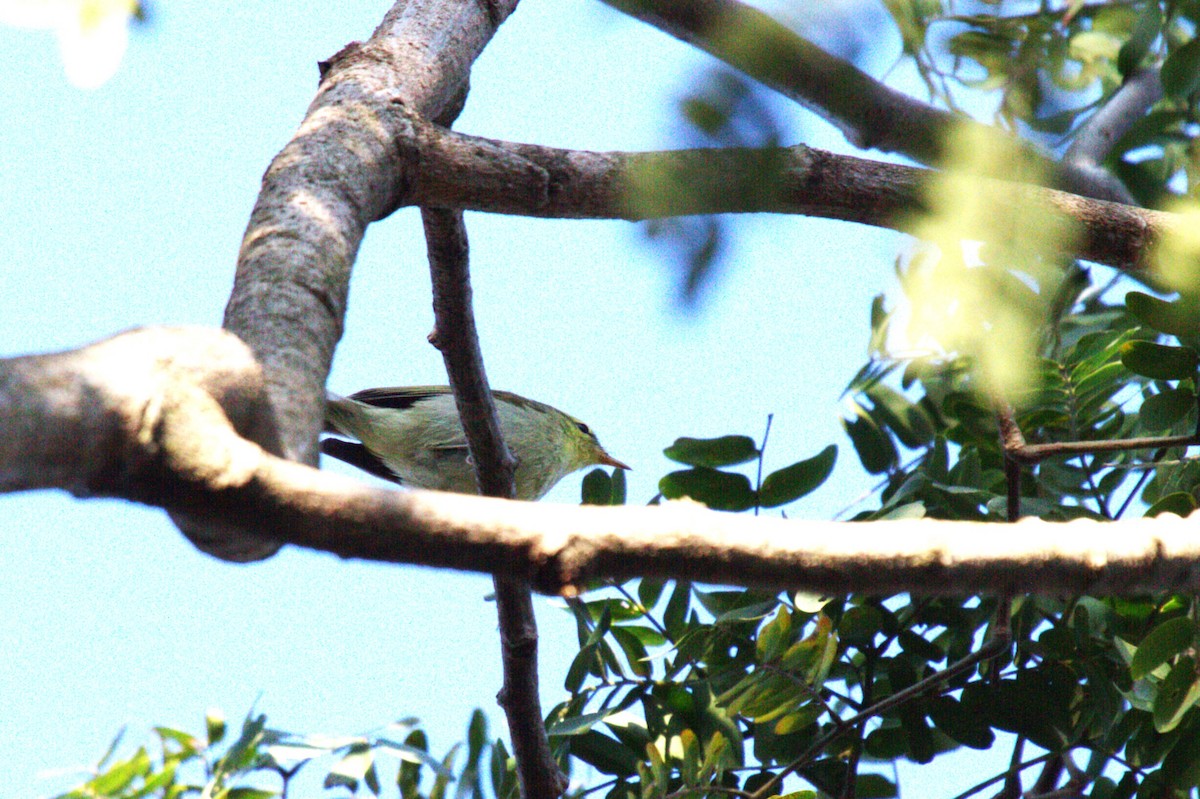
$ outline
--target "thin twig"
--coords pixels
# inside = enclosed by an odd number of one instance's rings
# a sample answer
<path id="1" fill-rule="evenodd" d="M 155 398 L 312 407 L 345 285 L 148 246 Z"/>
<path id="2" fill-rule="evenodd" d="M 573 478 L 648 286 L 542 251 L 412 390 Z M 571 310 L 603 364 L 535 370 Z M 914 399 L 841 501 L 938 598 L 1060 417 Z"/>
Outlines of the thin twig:
<path id="1" fill-rule="evenodd" d="M 1016 420 L 1012 407 L 1005 403 L 998 408 L 996 413 L 1004 458 L 1004 467 L 1007 491 L 1007 520 L 1011 523 L 1020 519 L 1021 463 L 1009 453 L 1019 451 L 1026 446 L 1025 440 Z"/>
<path id="2" fill-rule="evenodd" d="M 487 382 L 472 309 L 467 235 L 461 211 L 422 208 L 432 278 L 435 328 L 429 340 L 442 352 L 482 495 L 512 499 L 515 495 L 513 476 L 516 464 L 503 441 L 496 409 Z M 540 705 L 537 666 L 537 632 L 530 587 L 527 581 L 495 574 L 494 583 L 502 649 L 503 685 L 497 699 L 506 714 L 523 799 L 555 799 L 564 792 L 568 784 L 552 755 Z"/>

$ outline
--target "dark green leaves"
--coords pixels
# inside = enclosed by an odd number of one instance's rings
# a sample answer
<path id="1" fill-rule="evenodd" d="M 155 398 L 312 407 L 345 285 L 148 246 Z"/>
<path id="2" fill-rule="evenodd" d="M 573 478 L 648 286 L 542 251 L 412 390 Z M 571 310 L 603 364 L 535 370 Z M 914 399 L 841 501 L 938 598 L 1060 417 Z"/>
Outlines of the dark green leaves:
<path id="1" fill-rule="evenodd" d="M 745 463 L 753 460 L 759 456 L 759 452 L 752 438 L 739 435 L 729 435 L 711 439 L 679 438 L 669 447 L 664 450 L 664 455 L 674 461 L 688 465 L 713 469 Z"/>
<path id="2" fill-rule="evenodd" d="M 659 481 L 659 491 L 669 499 L 688 497 L 704 504 L 711 509 L 729 511 L 744 511 L 754 506 L 755 496 L 749 479 L 744 475 L 700 467 L 689 470 L 672 472 Z"/>
<path id="3" fill-rule="evenodd" d="M 843 420 L 842 422 L 865 470 L 872 474 L 878 474 L 888 470 L 898 459 L 896 450 L 889 436 L 868 416 L 864 414 L 852 420 Z"/>
<path id="4" fill-rule="evenodd" d="M 1197 367 L 1200 363 L 1200 356 L 1192 347 L 1170 346 L 1139 340 L 1127 342 L 1121 346 L 1121 360 L 1127 369 L 1137 374 L 1160 380 L 1179 380 L 1195 377 Z"/>
<path id="5" fill-rule="evenodd" d="M 1133 679 L 1142 678 L 1173 657 L 1179 654 L 1191 645 L 1195 636 L 1195 623 L 1187 617 L 1176 617 L 1160 624 L 1147 634 L 1138 647 L 1130 664 L 1130 672 Z"/>
<path id="6" fill-rule="evenodd" d="M 1193 391 L 1182 388 L 1172 388 L 1158 393 L 1146 398 L 1141 407 L 1139 417 L 1139 424 L 1142 429 L 1151 432 L 1160 432 L 1165 433 L 1172 430 L 1179 423 L 1186 419 L 1197 406 L 1197 400 Z"/>
<path id="7" fill-rule="evenodd" d="M 590 471 L 584 478 L 582 482 L 582 504 L 589 505 L 621 505 L 625 503 L 626 495 L 626 479 L 624 470 L 616 469 L 611 473 L 601 468 L 597 468 Z"/>
<path id="8" fill-rule="evenodd" d="M 680 438 L 663 452 L 670 459 L 693 466 L 693 468 L 669 473 L 659 481 L 659 490 L 667 499 L 690 498 L 716 510 L 741 511 L 756 507 L 779 507 L 809 494 L 828 478 L 836 461 L 836 446 L 830 445 L 815 456 L 768 474 L 757 491 L 747 476 L 736 472 L 723 471 L 720 467 L 739 465 L 761 457 L 761 453 L 752 439 L 745 436 L 730 435 L 712 439 Z"/>
<path id="9" fill-rule="evenodd" d="M 1154 330 L 1178 337 L 1188 337 L 1200 334 L 1200 307 L 1193 301 L 1186 301 L 1182 299 L 1167 301 L 1142 292 L 1131 291 L 1126 295 L 1125 302 L 1128 310 L 1144 324 Z"/>
<path id="10" fill-rule="evenodd" d="M 822 484 L 831 474 L 836 461 L 837 449 L 835 445 L 829 445 L 817 455 L 769 474 L 764 480 L 759 492 L 759 503 L 761 507 L 768 508 L 775 507 L 789 503 L 810 493 Z"/>
<path id="11" fill-rule="evenodd" d="M 1161 69 L 1161 80 L 1165 92 L 1173 98 L 1183 100 L 1200 90 L 1200 39 L 1193 39 L 1170 54 L 1164 62 Z"/>

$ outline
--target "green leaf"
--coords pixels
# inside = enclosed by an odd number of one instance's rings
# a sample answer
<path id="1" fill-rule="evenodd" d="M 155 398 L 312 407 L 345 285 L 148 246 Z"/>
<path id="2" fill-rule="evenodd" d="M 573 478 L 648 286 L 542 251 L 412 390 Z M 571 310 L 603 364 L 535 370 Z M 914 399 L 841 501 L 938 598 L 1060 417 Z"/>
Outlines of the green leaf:
<path id="1" fill-rule="evenodd" d="M 882 633 L 885 622 L 884 612 L 874 605 L 862 605 L 849 609 L 843 616 L 841 622 L 838 626 L 838 633 L 843 643 L 862 649 L 873 645 L 875 637 Z"/>
<path id="2" fill-rule="evenodd" d="M 1153 517 L 1165 513 L 1172 513 L 1184 517 L 1189 516 L 1197 507 L 1197 501 L 1190 493 L 1182 492 L 1174 492 L 1158 499 L 1145 512 L 1145 517 Z"/>
<path id="3" fill-rule="evenodd" d="M 1190 347 L 1179 347 L 1138 340 L 1127 342 L 1121 346 L 1121 360 L 1125 367 L 1136 374 L 1160 380 L 1174 380 L 1187 379 L 1195 375 L 1197 366 L 1200 362 L 1200 355 Z"/>
<path id="4" fill-rule="evenodd" d="M 928 444 L 934 436 L 934 430 L 927 413 L 922 407 L 883 383 L 876 383 L 866 389 L 864 393 L 871 401 L 874 407 L 870 412 L 871 417 L 880 425 L 889 427 L 906 447 L 914 449 Z"/>
<path id="5" fill-rule="evenodd" d="M 1200 698 L 1200 677 L 1195 659 L 1189 655 L 1181 657 L 1175 664 L 1166 678 L 1162 683 L 1153 705 L 1153 716 L 1155 728 L 1160 734 L 1169 732 L 1177 726 L 1186 712 L 1192 708 Z"/>
<path id="6" fill-rule="evenodd" d="M 582 734 L 569 737 L 571 754 L 603 773 L 621 777 L 631 777 L 637 773 L 638 758 L 632 752 L 617 741 L 594 730 L 590 730 Z"/>
<path id="7" fill-rule="evenodd" d="M 612 487 L 610 501 L 610 505 L 625 505 L 627 497 L 627 481 L 625 469 L 614 468 L 610 476 L 610 481 Z"/>
<path id="8" fill-rule="evenodd" d="M 147 775 L 151 769 L 151 764 L 149 756 L 144 748 L 139 748 L 137 752 L 128 759 L 117 763 L 103 773 L 96 776 L 89 784 L 95 794 L 102 796 L 120 793 L 135 779 Z"/>
<path id="9" fill-rule="evenodd" d="M 1138 422 L 1142 429 L 1153 432 L 1165 432 L 1171 430 L 1175 424 L 1187 417 L 1191 410 L 1197 406 L 1196 394 L 1191 390 L 1183 388 L 1171 388 L 1146 398 L 1139 409 Z"/>
<path id="10" fill-rule="evenodd" d="M 746 436 L 730 435 L 711 439 L 679 438 L 669 447 L 664 450 L 664 455 L 671 460 L 691 466 L 714 468 L 736 465 L 754 460 L 759 456 L 759 452 L 753 440 Z"/>
<path id="11" fill-rule="evenodd" d="M 645 647 L 637 635 L 629 627 L 615 626 L 611 628 L 610 633 L 621 649 L 632 672 L 640 677 L 646 678 L 650 677 L 650 666 L 647 661 L 648 655 Z"/>
<path id="12" fill-rule="evenodd" d="M 761 507 L 770 508 L 789 503 L 810 493 L 822 484 L 830 475 L 836 462 L 837 450 L 836 445 L 829 445 L 814 457 L 801 461 L 770 474 L 765 478 L 759 492 L 759 503 Z"/>
<path id="13" fill-rule="evenodd" d="M 224 738 L 227 728 L 226 719 L 224 714 L 220 709 L 213 708 L 208 710 L 205 717 L 206 731 L 208 742 L 210 746 L 220 742 Z"/>
<path id="14" fill-rule="evenodd" d="M 933 730 L 929 727 L 923 715 L 918 711 L 906 708 L 899 711 L 901 726 L 905 736 L 906 752 L 909 759 L 920 764 L 925 764 L 932 761 L 936 752 L 933 734 Z"/>
<path id="15" fill-rule="evenodd" d="M 865 470 L 871 474 L 878 474 L 888 470 L 898 459 L 895 447 L 890 438 L 865 413 L 852 420 L 842 420 L 842 424 L 851 440 Z"/>
<path id="16" fill-rule="evenodd" d="M 492 795 L 498 799 L 507 799 L 518 795 L 518 780 L 515 768 L 515 760 L 510 756 L 503 740 L 497 739 L 492 745 L 492 749 L 490 757 L 490 765 L 492 784 Z"/>
<path id="17" fill-rule="evenodd" d="M 1144 324 L 1156 331 L 1178 337 L 1192 336 L 1200 334 L 1200 309 L 1195 302 L 1188 302 L 1182 299 L 1167 301 L 1142 292 L 1131 291 L 1126 296 L 1125 301 L 1128 310 Z"/>
<path id="18" fill-rule="evenodd" d="M 1196 636 L 1196 623 L 1185 615 L 1162 622 L 1146 635 L 1136 649 L 1130 664 L 1130 674 L 1133 679 L 1141 679 L 1167 661 L 1191 646 Z"/>
<path id="19" fill-rule="evenodd" d="M 699 467 L 670 473 L 659 481 L 659 491 L 669 499 L 688 497 L 702 503 L 711 509 L 729 511 L 744 511 L 754 506 L 755 498 L 749 479 L 744 475 L 720 471 L 710 468 Z"/>
<path id="20" fill-rule="evenodd" d="M 663 614 L 662 622 L 669 635 L 677 642 L 687 630 L 686 625 L 692 592 L 690 583 L 681 581 L 676 583 Z"/>
<path id="21" fill-rule="evenodd" d="M 549 736 L 571 736 L 584 734 L 590 730 L 597 724 L 603 722 L 607 716 L 620 711 L 615 708 L 609 708 L 600 711 L 567 717 L 548 724 L 546 731 Z"/>
<path id="22" fill-rule="evenodd" d="M 652 610 L 661 597 L 666 584 L 665 581 L 648 578 L 643 578 L 638 581 L 637 590 L 637 596 L 642 606 L 648 610 Z"/>
<path id="23" fill-rule="evenodd" d="M 1193 39 L 1170 54 L 1161 67 L 1161 81 L 1165 92 L 1173 98 L 1183 100 L 1200 89 L 1200 39 Z"/>
<path id="24" fill-rule="evenodd" d="M 965 710 L 957 700 L 949 696 L 941 696 L 933 699 L 929 705 L 929 717 L 936 727 L 957 743 L 978 750 L 985 750 L 990 748 L 995 739 L 995 735 L 981 717 Z"/>
<path id="25" fill-rule="evenodd" d="M 859 799 L 892 799 L 899 795 L 896 784 L 879 774 L 862 774 L 857 776 L 854 795 Z"/>
<path id="26" fill-rule="evenodd" d="M 596 468 L 584 475 L 581 487 L 581 504 L 604 506 L 610 505 L 612 500 L 612 479 L 604 469 Z"/>
<path id="27" fill-rule="evenodd" d="M 1200 784 L 1200 732 L 1196 728 L 1196 724 L 1192 723 L 1177 740 L 1162 762 L 1161 775 L 1170 786 L 1183 790 L 1188 791 Z M 1159 791 L 1158 794 L 1165 794 L 1167 791 Z"/>

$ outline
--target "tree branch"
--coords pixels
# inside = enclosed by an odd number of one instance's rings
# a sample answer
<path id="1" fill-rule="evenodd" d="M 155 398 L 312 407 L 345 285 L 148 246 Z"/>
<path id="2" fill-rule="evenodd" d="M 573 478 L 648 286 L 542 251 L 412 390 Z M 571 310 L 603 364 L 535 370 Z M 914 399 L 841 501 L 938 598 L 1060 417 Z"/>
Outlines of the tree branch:
<path id="1" fill-rule="evenodd" d="M 881 83 L 850 63 L 819 48 L 767 14 L 737 0 L 604 0 L 607 4 L 704 51 L 807 108 L 838 127 L 855 147 L 902 154 L 930 167 L 943 165 L 947 135 L 957 125 L 969 125 L 1006 148 L 1017 142 L 1027 155 L 1045 166 L 1050 186 L 1092 198 L 1125 203 L 1132 199 L 1119 180 L 1100 169 L 1082 168 L 1073 162 L 1057 162 L 1038 149 L 995 128 L 916 100 Z M 988 175 L 996 179 L 1006 176 L 999 172 Z"/>
<path id="2" fill-rule="evenodd" d="M 1170 515 L 1116 525 L 1081 520 L 1058 524 L 1029 519 L 1005 526 L 1003 535 L 983 534 L 980 523 L 926 520 L 856 523 L 803 521 L 724 514 L 676 501 L 661 507 L 576 507 L 374 487 L 273 456 L 238 433 L 269 435 L 268 404 L 253 388 L 257 368 L 243 346 L 223 333 L 201 329 L 148 329 L 121 335 L 72 352 L 0 360 L 0 491 L 63 488 L 79 496 L 123 497 L 265 540 L 290 543 L 350 557 L 499 574 L 528 582 L 540 591 L 572 596 L 595 579 L 641 576 L 821 593 L 965 593 L 1052 592 L 1101 594 L 1195 589 L 1200 580 L 1200 543 L 1193 520 Z"/>
<path id="3" fill-rule="evenodd" d="M 367 225 L 393 211 L 410 181 L 410 166 L 392 134 L 412 114 L 435 118 L 461 100 L 471 64 L 516 4 L 516 0 L 465 3 L 455 0 L 410 0 L 396 3 L 368 41 L 347 46 L 322 67 L 321 86 L 298 132 L 269 166 L 242 242 L 234 286 L 225 313 L 224 327 L 247 343 L 262 366 L 285 454 L 298 461 L 316 464 L 316 441 L 324 416 L 323 389 L 344 318 L 350 270 Z M 275 547 L 260 540 L 257 553 L 246 549 L 248 542 L 229 542 L 246 560 L 268 557 Z M 200 547 L 220 557 L 228 557 L 216 532 L 195 539 Z"/>
<path id="4" fill-rule="evenodd" d="M 1102 170 L 1101 163 L 1109 154 L 1113 146 L 1163 95 L 1159 68 L 1143 68 L 1128 79 L 1107 102 L 1088 119 L 1073 136 L 1072 142 L 1063 156 L 1064 162 L 1085 170 Z"/>
<path id="5" fill-rule="evenodd" d="M 435 328 L 429 339 L 442 353 L 482 495 L 510 499 L 515 496 L 514 477 L 516 462 L 504 443 L 494 400 L 489 389 L 472 308 L 467 234 L 461 211 L 423 207 L 422 212 L 432 278 Z M 504 681 L 497 700 L 505 711 L 523 799 L 554 799 L 564 793 L 568 784 L 551 753 L 540 703 L 537 664 L 538 636 L 529 583 L 496 573 L 494 582 L 501 640 Z"/>
<path id="6" fill-rule="evenodd" d="M 414 149 L 421 153 L 421 173 L 412 188 L 410 203 L 548 218 L 614 218 L 632 220 L 692 214 L 763 212 L 803 214 L 907 231 L 927 210 L 924 186 L 938 172 L 835 154 L 801 145 L 772 149 L 705 149 L 634 153 L 577 151 L 480 139 L 415 120 L 412 132 Z M 1060 191 L 990 179 L 978 179 L 977 185 L 1002 216 L 1006 209 L 1042 205 L 1048 213 L 1064 215 L 1079 225 L 1081 238 L 1069 255 L 1132 272 L 1146 270 L 1148 248 L 1164 235 L 1183 228 L 1178 215 L 1090 199 Z"/>

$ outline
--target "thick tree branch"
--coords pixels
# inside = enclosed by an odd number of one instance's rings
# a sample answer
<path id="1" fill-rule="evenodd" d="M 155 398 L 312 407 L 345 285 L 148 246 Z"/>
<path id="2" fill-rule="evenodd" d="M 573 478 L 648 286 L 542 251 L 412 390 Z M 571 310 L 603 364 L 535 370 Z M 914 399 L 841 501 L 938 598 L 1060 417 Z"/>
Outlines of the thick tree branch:
<path id="1" fill-rule="evenodd" d="M 122 335 L 73 352 L 0 360 L 0 491 L 61 488 L 81 496 L 123 497 L 268 540 L 286 542 L 350 557 L 499 574 L 531 583 L 539 591 L 571 595 L 595 579 L 641 576 L 824 593 L 956 593 L 1058 592 L 1100 594 L 1161 590 L 1195 591 L 1200 582 L 1200 539 L 1195 534 L 1196 521 L 1170 515 L 1114 525 L 1082 520 L 1058 524 L 1029 519 L 1005 526 L 1003 536 L 982 532 L 980 523 L 923 520 L 864 523 L 817 522 L 723 514 L 683 502 L 659 507 L 574 507 L 374 487 L 273 456 L 237 433 L 263 433 L 265 404 L 253 392 L 255 367 L 243 345 L 214 330 L 150 329 Z"/>
<path id="2" fill-rule="evenodd" d="M 504 443 L 497 412 L 487 380 L 472 307 L 467 234 L 461 210 L 422 208 L 432 278 L 435 328 L 429 340 L 442 352 L 482 496 L 512 499 L 515 495 L 514 475 L 516 462 Z M 505 711 L 523 799 L 555 799 L 566 791 L 567 782 L 552 755 L 541 711 L 537 665 L 538 636 L 529 583 L 496 573 L 494 582 L 501 640 L 504 681 L 497 700 Z"/>
<path id="3" fill-rule="evenodd" d="M 349 45 L 323 66 L 321 87 L 296 135 L 269 166 L 239 253 L 235 284 L 225 312 L 224 327 L 244 339 L 262 365 L 285 453 L 298 461 L 316 463 L 316 439 L 324 416 L 323 389 L 335 346 L 341 334 L 350 270 L 367 224 L 388 214 L 398 203 L 411 179 L 393 132 L 411 114 L 435 118 L 461 101 L 472 62 L 516 4 L 516 0 L 476 3 L 457 0 L 410 0 L 397 3 L 366 43 Z M 227 557 L 215 535 L 196 542 L 212 554 Z M 263 541 L 257 553 L 243 552 L 242 559 L 268 556 L 274 549 Z"/>
<path id="4" fill-rule="evenodd" d="M 856 147 L 901 154 L 928 166 L 943 166 L 947 136 L 954 126 L 969 125 L 1005 149 L 1018 140 L 996 129 L 914 99 L 883 84 L 850 63 L 819 48 L 762 11 L 735 0 L 603 0 L 610 5 L 712 55 L 754 79 L 797 102 L 838 127 Z M 1131 196 L 1115 177 L 1101 170 L 1081 167 L 1072 162 L 1058 163 L 1026 142 L 1019 143 L 1029 157 L 1044 164 L 1051 187 L 1107 201 L 1128 202 Z M 992 173 L 989 177 L 1004 178 L 1003 173 Z"/>
<path id="5" fill-rule="evenodd" d="M 909 230 L 927 211 L 925 183 L 938 173 L 929 170 L 835 154 L 801 145 L 775 149 L 706 149 L 634 153 L 576 151 L 479 139 L 417 121 L 413 126 L 414 150 L 421 153 L 421 170 L 410 199 L 411 203 L 550 218 L 615 218 L 631 220 L 690 214 L 757 212 L 792 213 L 844 220 L 899 230 Z M 981 178 L 976 183 L 1002 217 L 1006 209 L 1039 205 L 1078 224 L 1081 238 L 1068 255 L 1134 272 L 1145 269 L 1149 247 L 1162 236 L 1181 228 L 1178 215 L 1090 199 L 1056 190 Z"/>
<path id="6" fill-rule="evenodd" d="M 1109 154 L 1113 146 L 1163 95 L 1160 73 L 1158 67 L 1141 69 L 1129 78 L 1112 97 L 1084 123 L 1075 134 L 1063 157 L 1063 161 L 1085 170 L 1102 170 L 1101 163 Z"/>

